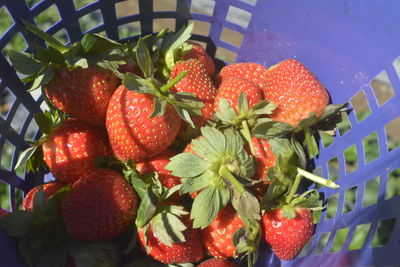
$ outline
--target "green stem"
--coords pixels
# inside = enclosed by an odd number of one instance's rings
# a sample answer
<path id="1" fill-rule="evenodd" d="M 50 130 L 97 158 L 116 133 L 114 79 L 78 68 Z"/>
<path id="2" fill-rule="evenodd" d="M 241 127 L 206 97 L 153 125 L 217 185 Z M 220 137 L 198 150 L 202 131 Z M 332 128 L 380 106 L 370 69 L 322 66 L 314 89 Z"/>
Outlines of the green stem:
<path id="1" fill-rule="evenodd" d="M 163 93 L 167 92 L 174 86 L 184 77 L 188 74 L 187 73 L 186 71 L 183 71 L 180 73 L 173 79 L 165 85 L 160 88 L 160 91 Z"/>
<path id="2" fill-rule="evenodd" d="M 298 174 L 299 174 L 308 179 L 314 182 L 330 188 L 336 189 L 339 188 L 339 185 L 335 183 L 334 182 L 321 177 L 309 172 L 302 169 L 298 167 L 297 170 Z"/>
<path id="3" fill-rule="evenodd" d="M 242 132 L 245 138 L 249 144 L 250 150 L 253 155 L 256 153 L 254 145 L 252 141 L 251 134 L 247 120 L 243 120 L 242 122 L 243 132 Z"/>
<path id="4" fill-rule="evenodd" d="M 66 47 L 60 42 L 47 33 L 43 31 L 34 25 L 27 21 L 23 21 L 23 22 L 27 29 L 40 38 L 46 41 L 50 46 L 54 48 L 58 51 L 63 54 L 69 51 L 70 50 Z"/>
<path id="5" fill-rule="evenodd" d="M 245 188 L 243 186 L 230 171 L 225 165 L 222 165 L 219 170 L 219 175 L 229 180 L 229 181 L 238 191 L 238 192 L 242 194 L 246 192 Z"/>
<path id="6" fill-rule="evenodd" d="M 302 175 L 298 173 L 295 178 L 295 180 L 286 199 L 286 202 L 289 203 L 291 202 L 297 190 L 301 180 Z"/>

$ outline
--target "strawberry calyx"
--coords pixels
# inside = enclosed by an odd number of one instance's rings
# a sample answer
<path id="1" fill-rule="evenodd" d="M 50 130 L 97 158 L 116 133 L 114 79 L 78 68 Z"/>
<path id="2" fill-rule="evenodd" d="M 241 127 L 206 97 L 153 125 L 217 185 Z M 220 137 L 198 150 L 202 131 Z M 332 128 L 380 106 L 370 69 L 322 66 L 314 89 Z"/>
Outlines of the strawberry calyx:
<path id="1" fill-rule="evenodd" d="M 35 55 L 23 52 L 11 51 L 9 56 L 14 68 L 19 72 L 28 76 L 23 79 L 23 83 L 30 83 L 30 91 L 34 90 L 46 84 L 52 80 L 57 70 L 61 68 L 66 68 L 70 71 L 78 67 L 85 68 L 92 66 L 105 70 L 111 70 L 116 76 L 122 77 L 118 71 L 119 66 L 125 64 L 122 51 L 121 52 L 122 44 L 95 33 L 89 33 L 84 36 L 80 42 L 76 42 L 66 46 L 50 35 L 27 21 L 23 21 L 26 29 L 45 41 L 49 45 L 46 47 L 37 46 Z"/>
<path id="2" fill-rule="evenodd" d="M 193 227 L 203 229 L 211 223 L 219 211 L 229 203 L 231 203 L 240 216 L 246 218 L 259 220 L 259 205 L 257 200 L 251 193 L 246 190 L 246 186 L 251 186 L 254 181 L 250 178 L 254 175 L 255 169 L 255 165 L 253 157 L 246 152 L 242 138 L 233 129 L 228 129 L 222 132 L 214 128 L 206 126 L 201 129 L 202 137 L 192 141 L 191 146 L 193 153 L 185 152 L 172 157 L 165 168 L 171 171 L 172 175 L 182 178 L 182 187 L 179 189 L 181 194 L 189 193 L 190 194 L 200 191 L 194 200 L 191 212 L 191 217 L 193 220 Z"/>

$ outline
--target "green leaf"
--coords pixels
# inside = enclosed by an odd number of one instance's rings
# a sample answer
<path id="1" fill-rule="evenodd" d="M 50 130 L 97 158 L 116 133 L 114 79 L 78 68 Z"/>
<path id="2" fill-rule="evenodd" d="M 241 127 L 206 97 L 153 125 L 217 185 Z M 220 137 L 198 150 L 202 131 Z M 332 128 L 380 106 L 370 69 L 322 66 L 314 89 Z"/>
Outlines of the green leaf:
<path id="1" fill-rule="evenodd" d="M 226 148 L 226 138 L 223 133 L 214 128 L 207 126 L 206 127 L 202 127 L 201 130 L 202 136 L 206 139 L 211 147 L 216 153 L 223 154 Z M 192 148 L 195 152 L 200 149 L 198 148 L 197 148 L 194 144 Z"/>
<path id="2" fill-rule="evenodd" d="M 53 78 L 54 74 L 54 68 L 52 64 L 48 64 L 38 72 L 33 83 L 28 91 L 29 92 L 34 90 L 40 87 L 41 86 L 46 84 Z"/>
<path id="3" fill-rule="evenodd" d="M 19 72 L 26 75 L 33 75 L 37 73 L 46 66 L 46 64 L 35 59 L 34 58 L 32 54 L 30 54 L 23 52 L 19 52 L 14 50 L 10 50 L 8 53 L 11 62 L 14 68 L 15 69 Z"/>
<path id="4" fill-rule="evenodd" d="M 39 188 L 38 192 L 34 195 L 33 200 L 33 210 L 36 214 L 37 211 L 39 214 L 43 214 L 45 209 L 44 207 L 47 200 L 47 198 L 42 188 Z"/>
<path id="5" fill-rule="evenodd" d="M 333 132 L 334 129 L 336 129 L 338 122 L 339 124 L 342 120 L 342 114 L 344 113 L 348 113 L 351 111 L 348 107 L 349 103 L 344 103 L 346 104 L 331 104 L 327 106 L 324 110 L 323 114 L 319 120 L 316 124 L 312 126 L 313 129 L 317 129 L 321 131 L 329 132 Z"/>
<path id="6" fill-rule="evenodd" d="M 273 113 L 277 106 L 273 103 L 272 102 L 268 102 L 268 100 L 262 100 L 253 106 L 252 109 L 253 114 L 260 116 L 261 115 L 268 115 Z"/>
<path id="7" fill-rule="evenodd" d="M 120 43 L 100 35 L 96 33 L 88 33 L 83 37 L 80 43 L 85 52 L 89 54 L 95 54 L 104 53 L 104 52 L 116 47 L 122 47 L 122 43 L 121 45 Z"/>
<path id="8" fill-rule="evenodd" d="M 210 169 L 210 163 L 191 153 L 181 153 L 171 158 L 169 163 L 165 167 L 166 169 L 171 171 L 171 175 L 184 178 L 185 177 L 195 177 L 200 175 Z"/>
<path id="9" fill-rule="evenodd" d="M 39 267 L 46 267 L 51 266 L 58 267 L 62 267 L 66 266 L 67 262 L 67 249 L 66 247 L 62 247 L 56 246 L 57 247 L 52 247 L 48 249 L 45 253 L 42 254 L 39 261 L 36 266 Z"/>
<path id="10" fill-rule="evenodd" d="M 215 177 L 215 173 L 211 170 L 207 170 L 207 171 L 196 177 L 188 178 L 184 178 L 181 180 L 182 184 L 182 186 L 180 190 L 181 194 L 184 194 L 189 193 L 189 194 L 200 191 L 202 189 L 212 184 L 212 181 L 216 179 Z"/>
<path id="11" fill-rule="evenodd" d="M 221 98 L 218 104 L 219 104 L 219 111 L 216 112 L 216 116 L 222 121 L 230 124 L 234 123 L 235 119 L 238 115 L 235 110 L 225 98 Z"/>
<path id="12" fill-rule="evenodd" d="M 151 219 L 154 215 L 157 207 L 159 203 L 159 200 L 160 196 L 155 192 L 151 186 L 151 185 L 147 186 L 147 187 L 145 195 L 144 195 L 137 212 L 136 225 L 139 229 L 140 228 L 146 225 Z"/>
<path id="13" fill-rule="evenodd" d="M 303 169 L 306 168 L 307 162 L 307 161 L 304 149 L 303 148 L 299 142 L 292 136 L 290 140 L 291 142 L 292 148 L 293 146 L 294 151 L 298 157 L 299 159 L 299 167 Z"/>
<path id="14" fill-rule="evenodd" d="M 263 209 L 267 208 L 271 209 L 275 208 L 270 204 L 275 200 L 280 198 L 287 192 L 288 188 L 288 185 L 276 179 L 270 185 L 260 204 Z"/>
<path id="15" fill-rule="evenodd" d="M 189 40 L 191 36 L 191 32 L 193 31 L 194 25 L 192 22 L 185 27 L 182 27 L 179 31 L 167 35 L 162 44 L 162 51 L 173 50 L 184 44 L 187 40 Z"/>
<path id="16" fill-rule="evenodd" d="M 282 206 L 282 208 L 283 216 L 289 219 L 292 219 L 296 217 L 296 212 L 293 206 L 289 205 L 286 205 Z"/>
<path id="17" fill-rule="evenodd" d="M 191 128 L 195 128 L 195 126 L 191 118 L 190 114 L 187 110 L 183 108 L 178 105 L 173 105 L 180 118 L 187 123 L 188 123 Z"/>
<path id="18" fill-rule="evenodd" d="M 42 168 L 46 166 L 46 164 L 43 159 L 43 151 L 41 147 L 42 146 L 37 146 L 37 147 L 33 153 L 30 157 L 27 157 L 26 164 L 26 171 L 29 172 L 35 172 Z"/>
<path id="19" fill-rule="evenodd" d="M 155 116 L 161 117 L 165 112 L 166 107 L 167 103 L 167 102 L 157 97 L 155 97 L 153 103 L 154 103 L 153 107 L 153 111 L 151 115 L 149 117 L 151 118 Z"/>
<path id="20" fill-rule="evenodd" d="M 182 222 L 179 217 L 174 214 L 167 212 L 161 212 L 152 219 L 151 224 L 152 230 L 159 240 L 164 244 L 171 247 L 173 243 L 177 243 L 186 242 L 185 237 L 183 233 L 187 228 Z"/>
<path id="21" fill-rule="evenodd" d="M 134 189 L 140 198 L 141 200 L 145 196 L 146 190 L 146 184 L 142 179 L 138 178 L 130 178 L 130 181 Z"/>
<path id="22" fill-rule="evenodd" d="M 48 47 L 37 46 L 36 49 L 36 51 L 34 55 L 35 59 L 39 60 L 40 61 L 50 63 L 54 63 L 58 65 L 64 65 L 65 58 L 64 57 L 59 51 L 50 46 Z"/>
<path id="23" fill-rule="evenodd" d="M 193 220 L 193 228 L 199 228 L 203 229 L 206 227 L 214 220 L 220 209 L 222 209 L 224 206 L 219 195 L 219 189 L 210 186 L 203 189 L 194 200 L 190 216 Z"/>
<path id="24" fill-rule="evenodd" d="M 319 148 L 317 142 L 316 142 L 313 130 L 309 128 L 304 128 L 305 139 L 304 142 L 307 149 L 308 153 L 311 159 L 312 158 L 319 154 Z"/>
<path id="25" fill-rule="evenodd" d="M 239 112 L 239 116 L 245 115 L 249 113 L 249 106 L 247 98 L 245 93 L 243 92 L 241 92 L 238 98 L 238 99 L 237 103 Z"/>
<path id="26" fill-rule="evenodd" d="M 233 206 L 237 212 L 239 216 L 250 220 L 259 220 L 261 219 L 260 212 L 260 206 L 258 201 L 257 198 L 247 191 L 241 194 L 240 192 L 234 189 L 232 189 L 232 199 L 231 201 Z"/>
<path id="27" fill-rule="evenodd" d="M 15 170 L 17 170 L 22 167 L 22 166 L 26 164 L 27 160 L 33 156 L 38 148 L 38 146 L 33 146 L 26 149 L 26 150 L 22 152 L 18 158 L 18 160 L 14 169 Z"/>
<path id="28" fill-rule="evenodd" d="M 276 137 L 281 137 L 285 136 L 290 133 L 294 130 L 292 126 L 288 124 L 280 122 L 274 121 L 272 119 L 266 118 L 261 118 L 263 119 L 258 119 L 255 126 L 253 127 L 252 132 L 254 136 L 259 138 L 268 139 Z"/>
<path id="29" fill-rule="evenodd" d="M 144 79 L 139 76 L 136 75 L 128 72 L 123 77 L 122 81 L 123 85 L 128 89 L 126 90 L 137 92 L 149 94 L 154 95 L 154 93 L 158 91 L 157 90 L 154 85 L 151 79 Z"/>
<path id="30" fill-rule="evenodd" d="M 35 113 L 33 116 L 41 132 L 48 135 L 52 132 L 53 126 L 53 121 L 50 113 L 46 112 L 44 113 Z"/>
<path id="31" fill-rule="evenodd" d="M 30 230 L 34 219 L 34 215 L 30 212 L 22 210 L 17 210 L 0 219 L 0 227 L 5 231 L 7 235 L 14 237 L 21 237 L 27 235 Z"/>
<path id="32" fill-rule="evenodd" d="M 67 53 L 66 55 L 65 53 L 65 61 L 67 65 L 70 69 L 73 69 L 77 67 L 86 68 L 89 66 L 88 61 L 86 58 L 77 56 L 71 53 Z"/>
<path id="33" fill-rule="evenodd" d="M 145 76 L 147 78 L 152 77 L 154 74 L 154 68 L 151 56 L 148 48 L 144 43 L 142 39 L 140 38 L 137 45 L 136 56 L 137 62 L 141 70 Z"/>

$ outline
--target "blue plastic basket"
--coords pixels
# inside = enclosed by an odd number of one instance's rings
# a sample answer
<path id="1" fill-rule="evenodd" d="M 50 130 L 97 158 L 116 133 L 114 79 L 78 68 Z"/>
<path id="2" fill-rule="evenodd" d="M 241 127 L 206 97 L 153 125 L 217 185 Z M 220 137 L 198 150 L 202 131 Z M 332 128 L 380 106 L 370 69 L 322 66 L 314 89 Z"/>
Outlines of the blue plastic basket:
<path id="1" fill-rule="evenodd" d="M 394 173 L 400 169 L 400 149 L 392 146 L 391 138 L 396 136 L 396 125 L 400 125 L 400 86 L 398 65 L 394 63 L 400 55 L 400 2 L 395 0 L 337 0 L 333 1 L 313 0 L 294 1 L 284 0 L 220 0 L 216 1 L 170 0 L 174 10 L 159 10 L 158 0 L 131 0 L 139 6 L 139 13 L 122 17 L 116 16 L 116 6 L 123 2 L 112 0 L 99 0 L 80 8 L 78 0 L 43 0 L 31 7 L 22 0 L 0 0 L 0 9 L 8 13 L 11 23 L 4 33 L 0 32 L 0 49 L 4 52 L 0 56 L 0 101 L 6 92 L 14 99 L 9 111 L 0 117 L 0 181 L 9 189 L 11 208 L 16 209 L 17 191 L 26 192 L 35 185 L 43 182 L 44 174 L 16 174 L 12 171 L 17 161 L 18 154 L 28 146 L 25 140 L 34 128 L 33 139 L 40 136 L 34 125 L 32 114 L 41 111 L 42 98 L 27 93 L 25 87 L 5 56 L 6 45 L 21 36 L 26 42 L 28 51 L 41 41 L 24 30 L 21 24 L 21 19 L 33 22 L 50 8 L 59 10 L 59 19 L 46 30 L 51 34 L 65 33 L 69 42 L 81 39 L 86 29 L 85 16 L 100 16 L 101 23 L 88 31 L 103 32 L 110 38 L 123 40 L 135 37 L 126 35 L 122 30 L 129 24 L 138 25 L 136 34 L 147 34 L 157 30 L 152 24 L 157 20 L 175 25 L 176 30 L 189 21 L 195 22 L 195 33 L 193 39 L 206 43 L 208 52 L 224 60 L 241 62 L 252 61 L 269 66 L 287 58 L 295 57 L 312 70 L 330 92 L 333 103 L 350 102 L 355 110 L 346 117 L 350 126 L 337 134 L 332 145 L 320 144 L 321 152 L 315 161 L 316 171 L 342 185 L 339 190 L 321 189 L 329 207 L 322 214 L 314 236 L 299 257 L 289 262 L 282 262 L 284 266 L 400 266 L 400 199 L 391 188 L 397 177 Z M 1 266 L 24 266 L 17 252 L 17 243 L 0 232 L 0 244 Z M 280 266 L 281 262 L 262 245 L 260 258 L 257 266 Z M 381 227 L 389 224 L 391 233 L 385 240 L 377 245 L 373 242 Z M 357 155 L 357 168 L 349 168 L 347 154 L 351 150 Z M 366 200 L 365 192 L 374 184 L 378 187 L 374 201 Z M 387 92 L 382 93 L 375 83 L 380 81 L 377 77 L 386 77 Z M 5 146 L 13 148 L 12 163 L 5 164 Z M 354 237 L 364 231 L 364 241 L 361 246 L 354 246 Z M 375 140 L 375 147 L 367 147 L 371 138 Z M 198 5 L 205 5 L 201 12 L 196 11 Z M 342 244 L 339 249 L 333 247 L 338 243 Z M 366 152 L 373 149 L 373 157 Z M 203 30 L 196 31 L 201 24 Z"/>

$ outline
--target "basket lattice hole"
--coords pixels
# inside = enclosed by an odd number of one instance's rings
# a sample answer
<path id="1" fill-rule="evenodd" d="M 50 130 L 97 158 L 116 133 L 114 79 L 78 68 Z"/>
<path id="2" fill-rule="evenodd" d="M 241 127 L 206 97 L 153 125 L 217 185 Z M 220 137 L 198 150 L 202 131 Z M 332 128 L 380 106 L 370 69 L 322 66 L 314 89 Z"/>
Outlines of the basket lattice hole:
<path id="1" fill-rule="evenodd" d="M 353 145 L 349 147 L 344 151 L 344 155 L 346 170 L 346 174 L 348 174 L 358 169 L 358 157 L 356 145 Z"/>
<path id="2" fill-rule="evenodd" d="M 297 257 L 305 257 L 309 254 L 311 246 L 311 245 L 313 242 L 313 238 L 311 238 L 304 246 L 301 251 Z"/>
<path id="3" fill-rule="evenodd" d="M 229 63 L 233 63 L 236 62 L 237 56 L 237 54 L 227 49 L 221 47 L 217 47 L 216 53 L 215 57 L 219 59 Z"/>
<path id="4" fill-rule="evenodd" d="M 388 243 L 390 239 L 396 222 L 396 218 L 388 218 L 390 219 L 381 220 L 378 224 L 377 229 L 375 233 L 371 243 L 371 247 L 379 247 L 384 246 Z"/>
<path id="5" fill-rule="evenodd" d="M 29 124 L 26 131 L 24 138 L 26 140 L 33 141 L 36 134 L 39 129 L 39 128 L 35 120 L 33 119 L 32 119 Z"/>
<path id="6" fill-rule="evenodd" d="M 139 21 L 134 21 L 136 22 L 133 22 L 121 25 L 118 26 L 118 31 L 120 40 L 121 39 L 128 38 L 140 35 L 141 34 L 140 23 Z"/>
<path id="7" fill-rule="evenodd" d="M 138 14 L 139 12 L 138 0 L 131 0 L 129 1 L 123 1 L 115 4 L 117 18 L 120 18 L 125 17 L 131 15 Z"/>
<path id="8" fill-rule="evenodd" d="M 100 10 L 96 10 L 94 11 L 89 13 L 79 18 L 79 22 L 81 27 L 82 32 L 86 32 L 93 28 L 102 24 L 103 22 L 103 18 Z"/>
<path id="9" fill-rule="evenodd" d="M 320 133 L 319 131 L 319 134 L 322 144 L 325 148 L 329 147 L 334 141 L 334 137 L 332 135 L 325 133 L 321 131 Z"/>
<path id="10" fill-rule="evenodd" d="M 230 22 L 241 26 L 245 28 L 248 26 L 251 18 L 251 13 L 242 9 L 238 8 L 234 6 L 230 6 L 227 14 L 226 20 Z"/>
<path id="11" fill-rule="evenodd" d="M 74 5 L 77 10 L 89 5 L 93 3 L 97 2 L 97 0 L 73 0 Z"/>
<path id="12" fill-rule="evenodd" d="M 340 174 L 338 159 L 338 157 L 333 157 L 335 158 L 330 159 L 327 164 L 328 164 L 328 178 L 333 181 L 335 181 L 339 178 Z"/>
<path id="13" fill-rule="evenodd" d="M 386 192 L 385 199 L 386 200 L 396 197 L 400 195 L 400 168 L 399 168 L 389 172 L 388 177 L 386 188 Z"/>
<path id="14" fill-rule="evenodd" d="M 215 6 L 215 1 L 213 0 L 192 0 L 191 7 L 191 13 L 195 13 L 204 14 L 212 17 Z"/>
<path id="15" fill-rule="evenodd" d="M 43 30 L 47 30 L 49 28 L 57 22 L 61 20 L 61 18 L 58 10 L 56 6 L 53 4 L 35 17 L 34 20 L 36 22 L 37 26 Z"/>
<path id="16" fill-rule="evenodd" d="M 29 114 L 28 110 L 26 109 L 24 105 L 20 104 L 19 104 L 15 113 L 13 117 L 11 122 L 11 126 L 15 131 L 20 132 L 21 129 L 26 119 Z M 14 103 L 13 107 L 13 109 L 15 104 L 16 106 L 16 103 Z"/>
<path id="17" fill-rule="evenodd" d="M 378 197 L 380 185 L 380 176 L 379 176 L 369 180 L 365 183 L 364 189 L 363 206 L 364 207 L 376 204 L 378 200 Z"/>
<path id="18" fill-rule="evenodd" d="M 44 1 L 42 0 L 25 0 L 29 7 L 31 8 L 38 4 L 39 3 Z"/>
<path id="19" fill-rule="evenodd" d="M 326 218 L 327 220 L 335 217 L 338 209 L 338 204 L 339 194 L 334 194 L 336 195 L 333 195 L 328 198 L 326 212 Z"/>
<path id="20" fill-rule="evenodd" d="M 400 77 L 400 57 L 398 57 L 398 58 L 394 60 L 393 65 L 399 77 Z"/>
<path id="21" fill-rule="evenodd" d="M 194 25 L 193 31 L 192 32 L 193 34 L 197 34 L 203 36 L 207 36 L 209 35 L 211 26 L 210 23 L 196 20 L 191 20 L 188 22 L 192 22 Z"/>
<path id="22" fill-rule="evenodd" d="M 59 41 L 64 44 L 68 44 L 70 41 L 67 31 L 64 28 L 56 32 L 53 36 L 55 38 Z"/>
<path id="23" fill-rule="evenodd" d="M 157 12 L 158 11 L 176 11 L 177 9 L 177 0 L 167 0 L 161 1 L 157 0 L 153 0 L 153 10 Z"/>
<path id="24" fill-rule="evenodd" d="M 389 100 L 394 97 L 395 93 L 386 71 L 383 71 L 374 78 L 370 83 L 372 88 L 374 92 L 375 97 L 379 106 L 381 106 Z"/>
<path id="25" fill-rule="evenodd" d="M 363 139 L 364 152 L 365 156 L 365 162 L 368 163 L 380 157 L 380 154 L 379 145 L 377 132 L 374 132 L 372 133 Z"/>
<path id="26" fill-rule="evenodd" d="M 250 4 L 255 5 L 257 2 L 257 0 L 240 0 L 246 2 Z"/>
<path id="27" fill-rule="evenodd" d="M 331 247 L 330 252 L 337 252 L 341 250 L 347 238 L 349 232 L 349 228 L 344 228 L 336 231 L 334 240 Z"/>
<path id="28" fill-rule="evenodd" d="M 343 113 L 341 114 L 342 120 L 338 125 L 337 125 L 340 136 L 342 136 L 348 132 L 351 128 L 351 126 L 350 121 L 347 114 Z"/>
<path id="29" fill-rule="evenodd" d="M 1 152 L 0 157 L 0 164 L 1 166 L 10 170 L 11 170 L 12 166 L 12 159 L 15 148 L 16 147 L 9 142 L 10 141 L 5 140 L 3 144 L 2 149 L 0 149 Z"/>
<path id="30" fill-rule="evenodd" d="M 17 188 L 14 188 L 14 195 L 15 207 L 18 209 L 22 209 L 23 202 L 24 196 L 24 192 L 21 190 Z"/>
<path id="31" fill-rule="evenodd" d="M 153 22 L 154 31 L 157 32 L 161 31 L 162 29 L 167 28 L 171 31 L 175 31 L 176 24 L 176 20 L 173 18 L 164 18 L 162 19 L 154 19 Z"/>
<path id="32" fill-rule="evenodd" d="M 0 22 L 1 20 L 0 27 L 0 37 L 2 37 L 7 31 L 10 27 L 14 25 L 14 22 L 6 7 L 2 7 L 1 9 L 0 7 Z"/>
<path id="33" fill-rule="evenodd" d="M 370 223 L 368 224 L 364 224 L 358 225 L 353 234 L 351 241 L 349 245 L 348 250 L 357 250 L 361 249 L 364 245 L 370 229 L 371 228 L 371 224 Z"/>
<path id="34" fill-rule="evenodd" d="M 317 166 L 319 167 L 316 167 L 313 171 L 314 174 L 318 176 L 323 177 L 323 170 L 322 166 Z M 318 189 L 322 188 L 323 186 L 319 184 L 315 183 L 315 188 Z"/>
<path id="35" fill-rule="evenodd" d="M 244 36 L 242 35 L 244 34 L 239 33 L 236 31 L 224 27 L 222 31 L 220 39 L 225 42 L 234 45 L 232 46 L 240 47 L 243 41 Z"/>
<path id="36" fill-rule="evenodd" d="M 0 202 L 1 208 L 8 210 L 11 210 L 10 193 L 10 185 L 0 180 Z"/>
<path id="37" fill-rule="evenodd" d="M 24 38 L 22 34 L 18 32 L 13 36 L 7 44 L 2 50 L 3 55 L 7 55 L 8 51 L 11 50 L 23 51 L 24 50 L 28 47 L 28 45 Z M 6 57 L 9 62 L 11 63 L 8 58 L 9 57 Z"/>
<path id="38" fill-rule="evenodd" d="M 351 102 L 353 108 L 356 115 L 358 121 L 361 122 L 367 118 L 371 113 L 371 110 L 368 102 L 364 92 L 363 90 L 360 90 L 357 94 L 353 96 L 350 102 Z"/>
<path id="39" fill-rule="evenodd" d="M 356 205 L 358 187 L 355 186 L 345 191 L 345 201 L 343 209 L 343 213 L 347 213 L 353 211 Z"/>
<path id="40" fill-rule="evenodd" d="M 15 99 L 15 96 L 9 88 L 5 87 L 2 91 L 0 88 L 0 117 L 4 118 L 5 119 L 7 114 L 11 107 Z"/>
<path id="41" fill-rule="evenodd" d="M 400 147 L 400 117 L 398 117 L 393 120 L 385 125 L 386 139 L 387 143 L 388 151 L 391 151 L 399 147 Z"/>
<path id="42" fill-rule="evenodd" d="M 329 238 L 331 234 L 331 232 L 325 232 L 327 233 L 322 233 L 319 238 L 318 242 L 312 253 L 312 255 L 318 255 L 322 253 L 326 248 L 326 246 L 328 242 Z"/>

